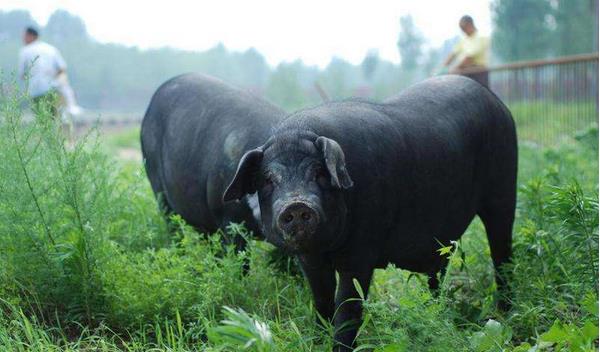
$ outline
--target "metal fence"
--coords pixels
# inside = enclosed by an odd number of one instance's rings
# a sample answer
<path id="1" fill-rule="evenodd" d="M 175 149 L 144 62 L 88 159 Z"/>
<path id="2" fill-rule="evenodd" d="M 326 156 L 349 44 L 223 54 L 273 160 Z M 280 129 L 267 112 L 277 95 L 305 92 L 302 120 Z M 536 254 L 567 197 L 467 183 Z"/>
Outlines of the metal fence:
<path id="1" fill-rule="evenodd" d="M 490 88 L 508 105 L 515 119 L 517 126 L 517 132 L 521 141 L 527 141 L 546 146 L 552 145 L 573 136 L 578 132 L 598 124 L 598 53 L 573 56 L 554 59 L 512 63 L 489 68 Z"/>

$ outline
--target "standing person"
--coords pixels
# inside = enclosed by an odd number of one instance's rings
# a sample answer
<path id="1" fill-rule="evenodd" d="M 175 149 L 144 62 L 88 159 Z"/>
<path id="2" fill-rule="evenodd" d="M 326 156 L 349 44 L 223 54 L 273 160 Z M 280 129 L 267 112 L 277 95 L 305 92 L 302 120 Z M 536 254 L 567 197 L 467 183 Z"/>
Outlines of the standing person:
<path id="1" fill-rule="evenodd" d="M 444 62 L 443 65 L 448 67 L 453 63 L 453 67 L 449 72 L 460 74 L 466 76 L 475 80 L 488 88 L 489 82 L 489 74 L 487 70 L 489 61 L 489 56 L 490 42 L 489 37 L 481 35 L 475 26 L 472 16 L 464 15 L 459 22 L 459 26 L 464 35 Z"/>
<path id="2" fill-rule="evenodd" d="M 24 47 L 20 50 L 19 57 L 19 64 L 18 69 L 20 78 L 26 82 L 29 95 L 32 99 L 33 104 L 32 109 L 36 115 L 46 111 L 51 113 L 56 118 L 58 118 L 60 98 L 57 89 L 59 85 L 58 79 L 60 75 L 66 71 L 66 63 L 58 50 L 54 47 L 42 41 L 38 40 L 39 34 L 35 28 L 31 27 L 26 27 L 23 37 Z"/>

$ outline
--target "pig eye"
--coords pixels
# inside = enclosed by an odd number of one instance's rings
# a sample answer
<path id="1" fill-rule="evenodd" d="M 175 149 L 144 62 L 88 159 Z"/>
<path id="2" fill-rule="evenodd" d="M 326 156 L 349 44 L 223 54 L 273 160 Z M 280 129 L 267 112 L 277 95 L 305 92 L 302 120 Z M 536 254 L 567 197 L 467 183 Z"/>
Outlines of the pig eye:
<path id="1" fill-rule="evenodd" d="M 319 167 L 315 170 L 314 179 L 321 187 L 324 187 L 328 185 L 328 177 L 327 172 L 324 167 Z"/>
<path id="2" fill-rule="evenodd" d="M 272 175 L 266 175 L 264 179 L 263 186 L 263 190 L 268 193 L 270 193 L 273 189 L 273 183 L 274 183 Z"/>

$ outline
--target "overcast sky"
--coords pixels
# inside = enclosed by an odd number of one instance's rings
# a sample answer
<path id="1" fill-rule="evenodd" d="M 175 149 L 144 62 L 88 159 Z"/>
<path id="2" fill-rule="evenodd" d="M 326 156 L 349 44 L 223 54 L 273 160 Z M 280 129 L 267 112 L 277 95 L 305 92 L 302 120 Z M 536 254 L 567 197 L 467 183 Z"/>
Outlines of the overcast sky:
<path id="1" fill-rule="evenodd" d="M 446 39 L 460 34 L 457 23 L 462 14 L 471 14 L 482 33 L 489 34 L 491 29 L 490 0 L 372 0 L 368 1 L 340 0 L 305 0 L 299 1 L 277 0 L 228 0 L 206 1 L 174 0 L 164 1 L 90 0 L 1 0 L 0 10 L 27 9 L 40 24 L 45 25 L 50 14 L 60 7 L 84 19 L 91 36 L 102 42 L 114 42 L 146 48 L 167 46 L 191 50 L 205 50 L 221 42 L 229 49 L 242 50 L 253 46 L 262 53 L 270 64 L 275 65 L 282 61 L 292 61 L 299 58 L 308 64 L 325 65 L 335 56 L 341 57 L 353 63 L 360 63 L 369 49 L 377 49 L 382 57 L 394 62 L 400 62 L 396 44 L 399 28 L 399 17 L 410 14 L 431 45 L 438 46 Z"/>

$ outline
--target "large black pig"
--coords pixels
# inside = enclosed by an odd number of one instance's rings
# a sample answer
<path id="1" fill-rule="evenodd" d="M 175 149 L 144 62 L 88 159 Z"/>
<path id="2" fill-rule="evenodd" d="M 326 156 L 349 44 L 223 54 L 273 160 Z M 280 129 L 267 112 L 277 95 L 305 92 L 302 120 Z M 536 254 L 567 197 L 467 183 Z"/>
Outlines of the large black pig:
<path id="1" fill-rule="evenodd" d="M 271 104 L 246 92 L 232 87 L 215 78 L 198 74 L 185 74 L 171 79 L 160 86 L 153 96 L 142 123 L 141 132 L 141 142 L 147 175 L 164 211 L 168 213 L 176 213 L 199 231 L 210 233 L 223 229 L 231 222 L 244 222 L 249 229 L 260 235 L 258 223 L 258 204 L 255 196 L 246 197 L 243 202 L 223 204 L 222 194 L 236 171 L 237 164 L 245 151 L 258 146 L 267 139 L 274 125 L 284 117 L 284 112 Z M 236 244 L 240 249 L 245 245 L 242 238 L 235 238 Z"/>
<path id="2" fill-rule="evenodd" d="M 476 214 L 485 224 L 499 290 L 506 290 L 506 279 L 499 267 L 510 259 L 512 231 L 516 201 L 517 143 L 515 127 L 510 112 L 494 94 L 474 81 L 460 76 L 445 76 L 427 80 L 382 103 L 354 100 L 328 103 L 292 114 L 282 121 L 262 146 L 246 152 L 239 163 L 237 171 L 224 195 L 224 201 L 232 201 L 257 192 L 263 229 L 268 241 L 295 254 L 299 259 L 312 290 L 318 314 L 335 322 L 335 350 L 346 351 L 352 347 L 363 312 L 353 280 L 357 280 L 364 292 L 368 291 L 374 270 L 392 263 L 401 268 L 428 274 L 430 287 L 438 287 L 438 272 L 445 270 L 446 260 L 437 250 L 460 238 Z M 336 270 L 340 276 L 336 295 Z"/>

